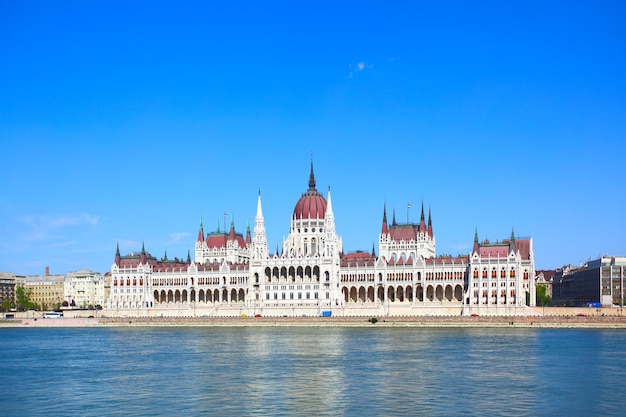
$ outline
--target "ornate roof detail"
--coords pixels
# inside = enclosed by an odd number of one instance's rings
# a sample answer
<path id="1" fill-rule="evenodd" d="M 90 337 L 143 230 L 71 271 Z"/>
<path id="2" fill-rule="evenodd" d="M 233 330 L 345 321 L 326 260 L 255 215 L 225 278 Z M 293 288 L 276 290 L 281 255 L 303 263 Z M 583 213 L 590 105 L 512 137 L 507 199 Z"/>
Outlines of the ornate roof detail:
<path id="1" fill-rule="evenodd" d="M 293 218 L 297 220 L 304 219 L 324 219 L 325 213 L 326 213 L 327 203 L 323 196 L 315 189 L 316 183 L 313 168 L 313 164 L 311 161 L 311 169 L 307 192 L 303 194 L 296 204 L 293 214 Z"/>

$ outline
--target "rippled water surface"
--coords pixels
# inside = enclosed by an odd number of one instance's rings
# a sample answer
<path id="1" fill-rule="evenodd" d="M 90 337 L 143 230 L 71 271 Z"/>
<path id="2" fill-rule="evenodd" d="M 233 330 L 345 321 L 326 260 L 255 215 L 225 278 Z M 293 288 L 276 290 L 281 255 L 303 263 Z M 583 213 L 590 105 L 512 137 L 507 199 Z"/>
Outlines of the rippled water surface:
<path id="1" fill-rule="evenodd" d="M 339 415 L 412 416 L 487 415 L 510 416 L 543 415 L 626 415 L 626 331 L 616 330 L 484 329 L 389 329 L 369 328 L 115 328 L 79 329 L 66 328 L 0 329 L 0 415 L 217 415 L 273 415 L 296 416 Z"/>

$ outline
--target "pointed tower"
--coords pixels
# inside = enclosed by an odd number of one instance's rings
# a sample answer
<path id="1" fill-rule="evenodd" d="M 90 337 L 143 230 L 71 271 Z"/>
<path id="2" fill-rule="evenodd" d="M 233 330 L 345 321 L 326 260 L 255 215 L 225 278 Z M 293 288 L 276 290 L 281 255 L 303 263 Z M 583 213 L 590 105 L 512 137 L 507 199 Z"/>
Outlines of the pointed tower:
<path id="1" fill-rule="evenodd" d="M 203 229 L 202 216 L 201 217 L 200 224 L 198 233 L 197 242 L 204 242 L 204 233 Z"/>
<path id="2" fill-rule="evenodd" d="M 388 234 L 387 216 L 386 213 L 386 203 L 384 206 L 383 218 L 382 223 L 382 227 L 381 234 L 386 235 Z"/>
<path id="3" fill-rule="evenodd" d="M 431 214 L 431 210 L 429 206 L 428 223 L 428 234 L 432 239 L 433 235 L 433 232 Z"/>
<path id="4" fill-rule="evenodd" d="M 115 258 L 115 265 L 120 266 L 121 257 L 120 254 L 119 245 L 119 241 L 117 244 Z"/>
<path id="5" fill-rule="evenodd" d="M 392 220 L 392 226 L 396 226 L 397 225 L 396 220 L 395 212 L 395 208 L 393 209 Z"/>
<path id="6" fill-rule="evenodd" d="M 474 242 L 473 247 L 473 253 L 478 253 L 479 249 L 479 244 L 477 228 L 475 228 Z"/>
<path id="7" fill-rule="evenodd" d="M 248 219 L 247 225 L 245 241 L 246 246 L 249 246 L 251 243 L 251 239 L 250 224 Z"/>
<path id="8" fill-rule="evenodd" d="M 191 264 L 190 250 L 188 249 L 187 259 L 186 263 L 189 264 Z"/>
<path id="9" fill-rule="evenodd" d="M 310 176 L 308 186 L 309 184 L 309 191 L 312 190 L 316 190 L 316 183 L 314 175 L 313 162 L 311 159 L 310 172 Z"/>
<path id="10" fill-rule="evenodd" d="M 516 251 L 516 243 L 515 239 L 514 228 L 512 227 L 511 235 L 510 239 L 509 248 L 509 253 L 515 253 Z"/>
<path id="11" fill-rule="evenodd" d="M 334 234 L 336 230 L 335 227 L 334 214 L 332 208 L 331 194 L 330 187 L 328 187 L 327 201 L 327 205 L 325 215 L 325 227 L 327 235 Z"/>
<path id="12" fill-rule="evenodd" d="M 419 230 L 421 233 L 425 233 L 426 231 L 425 217 L 424 210 L 424 204 L 422 199 L 421 210 L 420 221 Z"/>
<path id="13" fill-rule="evenodd" d="M 373 241 L 371 255 L 373 258 L 376 258 L 375 244 Z"/>
<path id="14" fill-rule="evenodd" d="M 228 240 L 230 241 L 234 241 L 236 240 L 235 231 L 234 220 L 234 216 L 235 215 L 231 216 L 231 223 Z"/>
<path id="15" fill-rule="evenodd" d="M 146 255 L 144 243 L 142 241 L 142 248 L 141 252 L 140 261 L 141 264 L 145 264 L 146 262 Z"/>
<path id="16" fill-rule="evenodd" d="M 342 248 L 341 239 L 337 237 L 334 214 L 332 207 L 332 200 L 330 186 L 328 188 L 326 211 L 324 217 L 324 233 L 322 241 L 319 243 L 323 243 L 323 246 L 320 245 L 320 251 L 322 256 L 333 257 L 337 257 Z"/>
<path id="17" fill-rule="evenodd" d="M 267 238 L 265 229 L 264 224 L 264 219 L 262 209 L 260 190 L 258 194 L 257 205 L 257 209 L 255 219 L 255 223 L 253 241 L 253 247 L 252 256 L 253 260 L 261 260 L 265 259 L 268 255 L 268 249 Z"/>
<path id="18" fill-rule="evenodd" d="M 165 251 L 163 261 L 168 261 L 167 253 L 166 249 Z"/>

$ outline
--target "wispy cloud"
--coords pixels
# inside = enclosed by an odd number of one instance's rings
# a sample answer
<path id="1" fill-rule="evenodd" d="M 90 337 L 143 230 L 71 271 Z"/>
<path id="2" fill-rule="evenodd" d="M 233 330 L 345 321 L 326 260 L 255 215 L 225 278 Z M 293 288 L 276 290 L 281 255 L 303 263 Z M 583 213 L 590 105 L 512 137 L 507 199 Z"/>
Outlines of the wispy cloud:
<path id="1" fill-rule="evenodd" d="M 25 225 L 24 230 L 21 234 L 21 238 L 25 241 L 32 242 L 61 238 L 65 229 L 71 227 L 88 226 L 93 228 L 98 226 L 100 217 L 87 214 L 80 214 L 76 215 L 28 215 L 16 217 L 16 221 Z"/>
<path id="2" fill-rule="evenodd" d="M 175 233 L 170 233 L 170 238 L 167 243 L 169 246 L 169 244 L 173 245 L 178 243 L 182 241 L 191 236 L 191 234 L 187 232 L 173 232 Z"/>
<path id="3" fill-rule="evenodd" d="M 349 64 L 349 78 L 353 77 L 356 73 L 362 72 L 364 70 L 369 68 L 373 68 L 373 64 L 367 64 L 365 61 L 361 61 L 355 64 Z"/>

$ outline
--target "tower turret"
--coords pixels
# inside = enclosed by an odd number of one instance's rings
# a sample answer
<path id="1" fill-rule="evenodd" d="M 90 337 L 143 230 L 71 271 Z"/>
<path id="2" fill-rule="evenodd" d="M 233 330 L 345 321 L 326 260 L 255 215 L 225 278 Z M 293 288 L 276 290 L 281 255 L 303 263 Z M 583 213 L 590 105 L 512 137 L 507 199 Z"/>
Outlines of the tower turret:
<path id="1" fill-rule="evenodd" d="M 384 206 L 383 218 L 382 223 L 382 227 L 381 234 L 386 235 L 388 234 L 387 216 L 386 213 L 386 203 Z"/>

